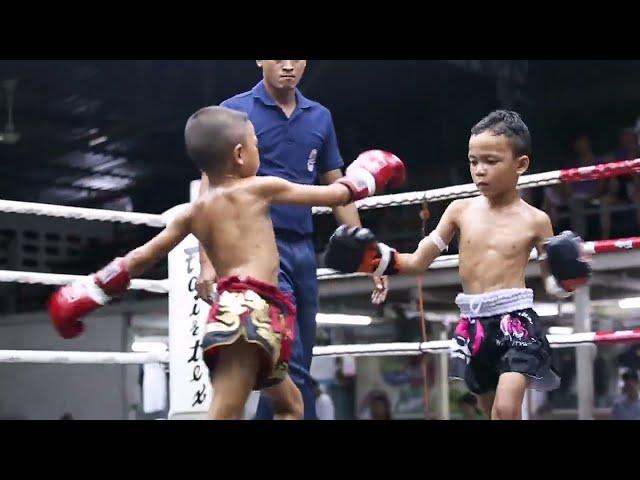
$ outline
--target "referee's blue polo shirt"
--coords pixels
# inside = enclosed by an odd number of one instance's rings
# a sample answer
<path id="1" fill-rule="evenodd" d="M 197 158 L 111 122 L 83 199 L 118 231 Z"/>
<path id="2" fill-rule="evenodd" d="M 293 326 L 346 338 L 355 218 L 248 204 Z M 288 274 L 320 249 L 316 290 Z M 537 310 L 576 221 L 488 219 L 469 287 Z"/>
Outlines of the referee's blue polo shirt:
<path id="1" fill-rule="evenodd" d="M 318 175 L 343 167 L 343 161 L 338 148 L 334 125 L 330 111 L 319 103 L 307 99 L 296 89 L 297 106 L 289 119 L 267 92 L 262 80 L 252 90 L 235 96 L 223 102 L 222 106 L 247 113 L 250 120 L 254 125 L 257 137 L 261 163 L 258 174 L 278 177 L 300 184 L 316 184 Z M 310 235 L 314 232 L 310 207 L 287 205 L 274 205 L 270 212 L 275 231 L 284 231 L 304 236 Z"/>

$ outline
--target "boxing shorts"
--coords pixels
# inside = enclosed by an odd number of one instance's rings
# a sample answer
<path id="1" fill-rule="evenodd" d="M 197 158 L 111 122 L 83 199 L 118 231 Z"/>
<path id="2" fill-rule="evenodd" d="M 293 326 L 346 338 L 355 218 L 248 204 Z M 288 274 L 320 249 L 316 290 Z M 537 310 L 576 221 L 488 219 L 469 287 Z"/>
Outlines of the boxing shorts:
<path id="1" fill-rule="evenodd" d="M 274 385 L 283 380 L 286 374 L 295 336 L 295 319 L 296 309 L 289 296 L 274 286 L 249 277 L 229 276 L 217 282 L 218 297 L 210 309 L 202 342 L 205 363 L 213 376 L 220 348 L 232 344 L 242 337 L 248 342 L 258 346 L 260 365 L 254 389 L 257 390 Z"/>
<path id="2" fill-rule="evenodd" d="M 454 346 L 451 353 L 450 377 L 464 379 L 467 386 L 473 393 L 480 394 L 495 391 L 501 374 L 508 372 L 518 372 L 530 378 L 529 388 L 544 391 L 552 390 L 560 386 L 560 378 L 551 365 L 551 350 L 548 342 L 540 327 L 538 317 L 533 308 L 533 291 L 529 289 L 505 289 L 483 294 L 469 295 L 460 293 L 455 300 L 462 314 L 454 333 Z"/>

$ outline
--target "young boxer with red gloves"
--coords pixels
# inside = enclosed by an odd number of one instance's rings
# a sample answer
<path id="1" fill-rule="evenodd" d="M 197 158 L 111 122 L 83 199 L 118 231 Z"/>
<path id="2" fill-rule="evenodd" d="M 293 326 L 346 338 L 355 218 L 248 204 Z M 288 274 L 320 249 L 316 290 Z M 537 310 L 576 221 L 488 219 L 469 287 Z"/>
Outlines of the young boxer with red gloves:
<path id="1" fill-rule="evenodd" d="M 205 362 L 210 370 L 214 395 L 209 412 L 210 419 L 241 419 L 246 400 L 253 389 L 262 389 L 272 399 L 276 419 L 300 419 L 303 411 L 301 394 L 286 372 L 295 333 L 295 308 L 289 297 L 277 288 L 279 261 L 269 210 L 270 204 L 281 203 L 300 205 L 343 205 L 373 194 L 388 186 L 396 186 L 403 182 L 405 174 L 403 162 L 391 153 L 375 150 L 364 152 L 347 168 L 345 176 L 328 186 L 299 185 L 276 177 L 258 177 L 259 156 L 255 131 L 246 114 L 222 107 L 206 107 L 194 113 L 185 126 L 185 141 L 188 155 L 212 181 L 208 192 L 184 208 L 164 230 L 144 245 L 117 259 L 95 274 L 58 290 L 49 301 L 49 313 L 54 326 L 64 338 L 72 338 L 82 333 L 84 326 L 80 319 L 127 290 L 131 278 L 139 276 L 162 258 L 189 234 L 193 233 L 202 244 L 220 279 L 217 285 L 218 298 L 212 302 L 202 342 Z"/>

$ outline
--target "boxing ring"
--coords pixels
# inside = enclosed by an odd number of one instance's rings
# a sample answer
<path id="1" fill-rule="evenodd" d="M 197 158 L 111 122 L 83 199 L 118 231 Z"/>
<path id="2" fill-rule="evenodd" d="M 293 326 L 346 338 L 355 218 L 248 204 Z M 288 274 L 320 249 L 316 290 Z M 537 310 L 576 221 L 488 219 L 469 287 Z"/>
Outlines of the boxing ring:
<path id="1" fill-rule="evenodd" d="M 169 419 L 201 418 L 207 409 L 211 394 L 208 378 L 200 349 L 200 340 L 206 318 L 207 305 L 196 297 L 195 284 L 199 274 L 198 245 L 196 238 L 190 235 L 168 254 L 168 278 L 163 280 L 133 279 L 129 289 L 168 295 L 169 351 L 149 353 L 29 350 L 0 350 L 0 363 L 95 364 L 136 364 L 157 363 L 168 364 L 170 372 L 169 393 Z M 640 342 L 640 329 L 620 331 L 591 331 L 590 306 L 590 289 L 588 285 L 578 290 L 573 298 L 575 313 L 573 334 L 547 335 L 552 348 L 576 348 L 578 387 L 578 419 L 592 419 L 594 410 L 593 373 L 594 344 Z M 108 222 L 117 222 L 163 228 L 184 205 L 174 207 L 161 215 L 103 210 L 0 200 L 0 212 Z M 314 356 L 418 356 L 438 353 L 444 358 L 452 346 L 452 340 L 443 339 L 434 341 L 315 346 Z M 582 168 L 559 170 L 523 176 L 519 179 L 519 189 L 608 178 L 640 172 L 640 158 Z M 587 250 L 593 255 L 593 272 L 640 266 L 640 237 L 584 243 Z M 417 204 L 479 195 L 474 183 L 430 190 L 372 197 L 357 202 L 358 209 L 364 210 Z M 364 274 L 342 274 L 320 267 L 317 272 L 321 296 L 345 295 L 345 285 L 349 285 L 348 294 L 369 293 L 373 284 Z M 422 288 L 444 285 L 459 285 L 458 255 L 443 255 L 436 259 L 425 274 L 417 278 Z M 0 270 L 0 282 L 47 285 L 64 285 L 82 276 L 7 270 Z M 416 277 L 398 276 L 391 280 L 391 289 L 416 289 Z M 532 250 L 526 278 L 537 277 L 536 253 Z M 331 208 L 315 207 L 313 214 L 331 213 Z M 191 183 L 191 199 L 197 197 L 197 180 Z M 439 388 L 448 396 L 446 375 Z M 86 320 L 90 329 L 92 320 L 90 315 Z"/>

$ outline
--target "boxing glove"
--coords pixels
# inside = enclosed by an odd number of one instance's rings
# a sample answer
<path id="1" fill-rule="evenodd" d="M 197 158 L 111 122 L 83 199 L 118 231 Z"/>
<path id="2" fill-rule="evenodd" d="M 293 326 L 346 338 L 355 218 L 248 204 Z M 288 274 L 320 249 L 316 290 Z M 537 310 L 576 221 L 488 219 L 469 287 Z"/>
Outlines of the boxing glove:
<path id="1" fill-rule="evenodd" d="M 48 304 L 49 315 L 54 327 L 64 339 L 68 339 L 80 335 L 84 330 L 84 325 L 79 319 L 104 305 L 114 296 L 124 293 L 130 284 L 130 278 L 124 258 L 117 258 L 101 270 L 92 275 L 58 289 L 51 297 Z"/>
<path id="2" fill-rule="evenodd" d="M 351 165 L 346 169 L 345 176 L 336 181 L 348 187 L 352 195 L 351 201 L 355 201 L 381 192 L 388 187 L 392 188 L 400 186 L 405 182 L 406 175 L 404 163 L 396 156 L 392 153 L 380 150 L 371 150 L 361 153 Z"/>

